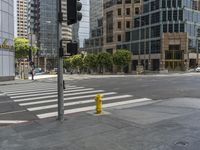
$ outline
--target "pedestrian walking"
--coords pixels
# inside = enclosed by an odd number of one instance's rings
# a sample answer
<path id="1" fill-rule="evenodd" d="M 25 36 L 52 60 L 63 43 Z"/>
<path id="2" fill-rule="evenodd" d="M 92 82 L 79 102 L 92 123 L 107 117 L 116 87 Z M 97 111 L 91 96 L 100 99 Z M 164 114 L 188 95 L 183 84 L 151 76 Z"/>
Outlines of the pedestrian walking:
<path id="1" fill-rule="evenodd" d="M 33 67 L 31 71 L 32 80 L 34 80 L 35 71 Z"/>

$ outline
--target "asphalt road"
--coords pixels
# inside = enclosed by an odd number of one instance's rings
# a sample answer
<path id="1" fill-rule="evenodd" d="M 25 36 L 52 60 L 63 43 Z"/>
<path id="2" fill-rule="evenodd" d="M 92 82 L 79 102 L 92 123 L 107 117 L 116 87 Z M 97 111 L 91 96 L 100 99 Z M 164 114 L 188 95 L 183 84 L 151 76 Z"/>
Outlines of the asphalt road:
<path id="1" fill-rule="evenodd" d="M 200 98 L 200 75 L 196 75 L 187 76 L 183 75 L 171 76 L 170 75 L 164 76 L 130 76 L 115 78 L 107 78 L 89 79 L 73 81 L 69 81 L 66 83 L 75 84 L 79 86 L 80 86 L 97 88 L 106 90 L 107 91 L 113 91 L 118 92 L 122 94 L 128 94 L 133 95 L 136 97 L 143 97 L 150 98 L 154 100 L 156 100 L 172 98 L 187 97 Z"/>
<path id="2" fill-rule="evenodd" d="M 200 74 L 194 75 L 179 75 L 172 75 L 159 76 L 155 75 L 149 76 L 120 76 L 122 77 L 110 76 L 105 77 L 98 76 L 96 79 L 96 76 L 65 76 L 67 89 L 64 92 L 65 114 L 70 114 L 96 110 L 95 109 L 95 96 L 99 93 L 104 95 L 103 102 L 104 109 L 119 106 L 128 105 L 140 102 L 143 103 L 159 100 L 165 100 L 173 98 L 184 98 L 188 97 L 193 98 L 200 98 L 199 86 L 200 84 Z M 14 123 L 23 122 L 54 117 L 57 117 L 57 83 L 55 78 L 53 79 L 41 79 L 43 80 L 24 82 L 26 81 L 17 81 L 17 83 L 5 84 L 0 84 L 0 126 L 9 124 L 10 121 Z"/>

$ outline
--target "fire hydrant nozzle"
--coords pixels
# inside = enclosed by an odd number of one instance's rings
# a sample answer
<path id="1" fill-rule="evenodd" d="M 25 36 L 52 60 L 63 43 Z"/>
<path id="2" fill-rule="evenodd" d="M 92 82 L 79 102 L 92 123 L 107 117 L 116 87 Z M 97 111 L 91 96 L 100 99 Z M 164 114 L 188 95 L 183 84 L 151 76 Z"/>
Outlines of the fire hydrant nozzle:
<path id="1" fill-rule="evenodd" d="M 101 114 L 102 112 L 102 98 L 103 96 L 99 94 L 97 94 L 95 98 L 96 102 L 96 112 L 97 114 Z"/>

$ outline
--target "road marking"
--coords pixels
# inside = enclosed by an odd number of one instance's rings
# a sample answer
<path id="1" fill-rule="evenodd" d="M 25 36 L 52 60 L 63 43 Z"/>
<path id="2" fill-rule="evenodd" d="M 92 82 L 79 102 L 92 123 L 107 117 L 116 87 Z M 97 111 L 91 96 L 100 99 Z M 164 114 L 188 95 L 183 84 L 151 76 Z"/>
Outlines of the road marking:
<path id="1" fill-rule="evenodd" d="M 46 86 L 42 87 L 41 86 L 37 87 L 30 88 L 29 86 L 29 89 L 23 89 L 25 88 L 21 89 L 17 89 L 19 90 L 13 89 L 6 90 L 2 89 L 6 94 L 13 94 L 23 92 L 23 93 L 28 92 L 32 92 L 33 90 L 33 92 L 37 91 L 41 91 L 44 90 L 42 91 L 49 90 L 54 90 L 52 89 L 56 90 L 57 88 L 57 86 L 53 87 L 49 87 L 47 84 Z M 77 86 L 66 86 L 67 89 L 67 87 L 71 88 L 75 88 Z"/>
<path id="2" fill-rule="evenodd" d="M 46 93 L 32 94 L 28 95 L 14 96 L 10 98 L 15 99 L 22 98 L 31 97 L 38 96 L 42 96 L 50 94 L 52 95 L 53 94 L 57 94 L 57 90 L 56 92 Z M 73 90 L 69 90 L 63 92 L 65 93 L 71 93 L 84 91 L 95 90 L 92 88 L 86 88 L 85 89 Z"/>
<path id="3" fill-rule="evenodd" d="M 56 95 L 52 95 L 50 96 L 44 96 L 31 98 L 21 99 L 13 100 L 16 102 L 21 102 L 28 101 L 37 100 L 49 98 L 54 98 L 58 96 Z M 64 96 L 68 96 L 79 95 L 83 94 L 96 93 L 104 92 L 104 90 L 94 90 L 94 91 L 80 92 L 76 93 L 64 94 Z"/>
<path id="4" fill-rule="evenodd" d="M 5 96 L 5 93 L 0 93 L 0 96 Z"/>
<path id="5" fill-rule="evenodd" d="M 64 103 L 64 106 L 70 106 L 74 105 L 85 104 L 95 102 L 95 100 L 93 99 L 89 100 L 85 100 L 73 102 L 68 103 Z M 57 108 L 57 104 L 53 104 L 55 105 L 50 105 L 38 107 L 27 108 L 27 110 L 32 111 L 45 110 L 43 109 Z M 116 96 L 103 98 L 103 101 L 105 101 L 117 99 L 124 98 L 129 98 L 133 96 L 130 95 L 124 95 L 120 96 Z"/>
<path id="6" fill-rule="evenodd" d="M 27 120 L 0 120 L 0 124 L 16 124 L 28 122 Z"/>
<path id="7" fill-rule="evenodd" d="M 28 110 L 21 110 L 17 111 L 13 111 L 9 112 L 0 113 L 0 117 L 2 115 L 12 114 L 19 113 L 27 111 Z"/>
<path id="8" fill-rule="evenodd" d="M 136 103 L 140 102 L 149 101 L 152 99 L 144 98 L 140 98 L 142 99 L 135 99 L 126 101 L 113 103 L 105 104 L 104 103 L 103 108 L 107 108 L 117 106 Z M 81 112 L 90 111 L 95 109 L 97 107 L 93 106 L 90 106 L 86 107 L 78 108 L 66 110 L 65 109 L 64 114 L 69 114 Z M 41 119 L 52 117 L 53 117 L 57 116 L 57 112 L 49 112 L 51 113 L 38 114 L 37 117 Z"/>
<path id="9" fill-rule="evenodd" d="M 43 90 L 45 89 L 41 90 L 37 91 L 38 90 L 27 91 L 29 92 L 25 91 L 17 93 L 18 92 L 16 92 L 12 94 L 6 93 L 10 96 L 18 96 L 26 94 L 33 94 L 37 93 L 35 94 L 41 93 L 45 93 L 57 91 L 57 89 L 55 88 L 53 89 L 48 89 L 50 90 L 47 89 Z M 85 87 L 76 87 L 68 88 L 68 86 L 66 90 L 70 90 L 81 89 Z"/>
<path id="10" fill-rule="evenodd" d="M 34 105 L 39 104 L 43 104 L 52 102 L 56 102 L 59 100 L 55 99 L 50 99 L 52 100 L 46 100 L 42 101 L 32 102 L 21 103 L 18 105 L 23 106 Z M 71 100 L 79 99 L 84 98 L 89 98 L 97 96 L 95 95 L 97 94 L 92 94 L 92 95 L 78 96 L 74 97 L 64 98 L 64 101 Z M 105 96 L 108 95 L 112 95 L 117 93 L 115 92 L 101 93 L 101 92 L 99 93 Z"/>

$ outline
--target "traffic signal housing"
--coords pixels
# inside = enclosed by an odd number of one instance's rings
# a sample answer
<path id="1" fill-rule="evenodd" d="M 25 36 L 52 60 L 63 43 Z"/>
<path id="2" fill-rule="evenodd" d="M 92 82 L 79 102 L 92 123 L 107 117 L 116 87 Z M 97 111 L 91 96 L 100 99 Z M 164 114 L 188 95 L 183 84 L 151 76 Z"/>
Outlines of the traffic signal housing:
<path id="1" fill-rule="evenodd" d="M 81 4 L 80 0 L 67 0 L 67 21 L 68 25 L 71 25 L 77 23 L 77 21 L 81 21 L 82 17 L 82 13 L 80 11 L 82 8 L 82 2 Z"/>
<path id="2" fill-rule="evenodd" d="M 67 53 L 71 55 L 70 56 L 78 54 L 78 43 L 74 42 L 70 42 L 72 43 L 67 43 Z"/>

